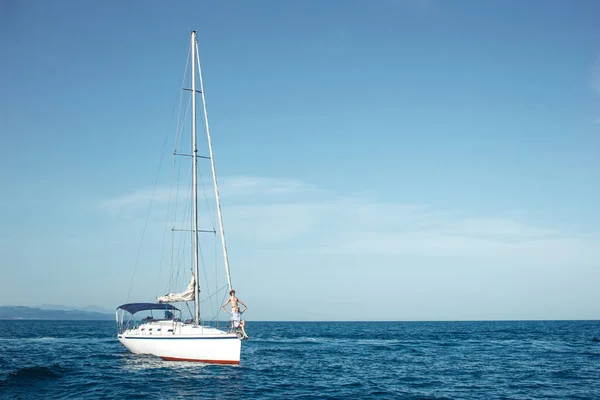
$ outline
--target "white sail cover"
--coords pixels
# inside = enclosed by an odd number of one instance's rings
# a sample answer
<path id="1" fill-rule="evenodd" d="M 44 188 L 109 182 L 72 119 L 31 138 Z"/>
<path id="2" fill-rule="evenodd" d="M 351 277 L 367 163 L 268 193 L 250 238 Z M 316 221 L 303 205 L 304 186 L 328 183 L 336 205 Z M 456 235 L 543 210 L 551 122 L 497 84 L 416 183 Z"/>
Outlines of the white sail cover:
<path id="1" fill-rule="evenodd" d="M 193 275 L 191 280 L 187 287 L 185 291 L 181 293 L 173 293 L 164 295 L 157 298 L 157 302 L 160 303 L 178 302 L 193 301 L 195 298 L 194 290 L 195 288 L 195 281 Z"/>

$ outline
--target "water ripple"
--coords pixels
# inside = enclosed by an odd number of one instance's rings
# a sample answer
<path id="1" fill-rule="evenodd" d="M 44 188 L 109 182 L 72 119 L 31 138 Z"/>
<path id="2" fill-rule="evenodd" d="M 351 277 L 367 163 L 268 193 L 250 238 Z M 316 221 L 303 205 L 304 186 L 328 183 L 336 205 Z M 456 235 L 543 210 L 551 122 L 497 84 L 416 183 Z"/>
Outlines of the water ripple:
<path id="1" fill-rule="evenodd" d="M 247 326 L 252 339 L 244 342 L 240 366 L 228 366 L 163 361 L 155 357 L 129 354 L 116 340 L 113 323 L 109 321 L 0 321 L 0 399 L 36 399 L 42 392 L 45 399 L 112 399 L 133 398 L 156 399 L 205 398 L 316 398 L 463 399 L 600 398 L 600 325 L 599 321 L 430 322 L 382 323 L 268 323 L 250 322 Z"/>

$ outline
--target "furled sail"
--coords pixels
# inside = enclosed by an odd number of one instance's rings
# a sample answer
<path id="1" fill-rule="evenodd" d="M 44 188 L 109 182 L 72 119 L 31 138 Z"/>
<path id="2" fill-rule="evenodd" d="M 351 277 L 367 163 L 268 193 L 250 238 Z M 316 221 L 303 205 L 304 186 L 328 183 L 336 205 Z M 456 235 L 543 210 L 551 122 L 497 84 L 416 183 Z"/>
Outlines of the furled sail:
<path id="1" fill-rule="evenodd" d="M 188 301 L 192 301 L 195 299 L 195 295 L 194 291 L 195 287 L 195 281 L 193 275 L 191 280 L 187 287 L 185 291 L 181 293 L 173 293 L 158 297 L 157 300 L 158 303 L 181 302 Z"/>

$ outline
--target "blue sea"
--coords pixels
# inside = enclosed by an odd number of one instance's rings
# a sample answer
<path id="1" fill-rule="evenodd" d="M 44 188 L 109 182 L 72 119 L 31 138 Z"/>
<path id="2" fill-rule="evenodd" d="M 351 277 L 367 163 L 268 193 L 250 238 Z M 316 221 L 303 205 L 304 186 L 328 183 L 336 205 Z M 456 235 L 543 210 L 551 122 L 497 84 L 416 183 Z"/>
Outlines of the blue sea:
<path id="1" fill-rule="evenodd" d="M 434 399 L 600 399 L 600 321 L 424 322 L 248 322 L 248 332 L 251 338 L 243 343 L 241 364 L 235 366 L 163 361 L 155 357 L 131 354 L 117 342 L 115 322 L 106 321 L 6 321 L 0 321 L 0 399 L 237 399 L 341 399 L 345 398 Z"/>

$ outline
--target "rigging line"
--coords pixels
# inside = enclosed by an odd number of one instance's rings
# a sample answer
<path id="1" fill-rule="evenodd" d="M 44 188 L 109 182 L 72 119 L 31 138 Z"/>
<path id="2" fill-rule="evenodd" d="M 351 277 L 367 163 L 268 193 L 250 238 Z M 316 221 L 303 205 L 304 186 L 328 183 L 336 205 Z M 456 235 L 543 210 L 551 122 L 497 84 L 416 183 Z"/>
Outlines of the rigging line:
<path id="1" fill-rule="evenodd" d="M 181 172 L 181 162 L 178 163 L 176 184 L 175 193 L 175 204 L 173 214 L 173 228 L 175 228 L 175 224 L 177 223 L 177 219 L 179 202 L 179 192 Z M 174 253 L 176 247 L 173 245 L 172 251 L 173 251 L 172 257 L 170 279 L 169 283 L 170 287 L 169 292 L 171 291 L 174 286 L 173 278 L 175 267 L 175 263 L 177 260 L 177 266 L 179 263 Z M 177 251 L 179 256 L 179 241 L 177 241 Z M 173 159 L 175 164 L 178 160 L 174 155 Z M 175 244 L 175 236 L 176 235 L 172 234 L 173 239 L 173 243 Z M 179 139 L 179 136 L 177 136 L 176 141 L 176 146 Z"/>
<path id="2" fill-rule="evenodd" d="M 209 212 L 208 213 L 209 219 L 212 225 L 213 231 L 217 232 L 215 226 L 214 217 L 208 199 L 207 191 L 204 182 L 203 176 L 201 172 L 199 172 L 201 187 L 202 185 L 204 196 L 205 201 Z M 207 273 L 208 264 L 205 261 L 202 252 L 202 247 L 200 242 L 199 244 L 200 253 L 201 259 L 201 263 L 205 278 L 206 282 L 206 286 L 208 294 L 210 294 L 211 290 L 209 285 L 209 281 Z M 211 313 L 215 308 L 211 300 L 210 305 Z M 215 282 L 216 280 L 216 274 L 215 276 Z"/>
<path id="3" fill-rule="evenodd" d="M 206 282 L 206 288 L 208 296 L 207 299 L 210 299 L 210 308 L 213 310 L 214 306 L 212 302 L 212 296 L 210 292 L 209 280 L 208 278 L 206 265 L 207 265 L 205 261 L 202 248 L 202 245 L 199 241 L 198 245 L 198 249 L 200 258 L 200 262 L 203 267 L 202 270 L 203 270 Z M 200 276 L 196 277 L 198 285 L 199 290 L 200 292 Z"/>
<path id="4" fill-rule="evenodd" d="M 181 161 L 177 164 L 178 166 L 176 190 L 174 215 L 173 216 L 174 220 L 174 224 L 176 222 L 177 214 L 177 210 L 179 198 L 179 190 L 181 178 L 181 173 L 182 165 Z M 180 132 L 177 137 L 175 146 L 177 145 L 177 141 L 181 138 L 181 133 L 183 130 L 183 125 Z M 184 114 L 184 118 L 186 117 L 189 110 L 190 102 L 188 102 L 188 106 Z M 174 156 L 174 163 L 176 163 L 177 159 L 178 158 Z M 191 171 L 190 174 L 191 176 Z M 189 179 L 189 174 L 188 177 Z"/>
<path id="5" fill-rule="evenodd" d="M 218 321 L 219 323 L 218 316 L 220 312 L 219 310 L 216 314 L 213 314 L 213 318 L 209 321 L 215 321 L 217 322 L 216 327 L 218 327 Z M 227 288 L 228 286 L 227 284 L 218 290 L 210 297 L 215 296 L 220 292 Z M 223 299 L 220 304 L 219 302 L 218 305 L 219 305 L 224 302 L 225 297 L 227 296 L 227 292 L 225 290 L 224 294 Z M 209 298 L 202 300 L 201 303 L 205 302 Z M 220 310 L 220 305 L 219 308 Z"/>
<path id="6" fill-rule="evenodd" d="M 205 184 L 204 183 L 202 174 L 200 172 L 200 182 L 203 189 L 204 197 L 208 209 L 208 213 L 213 230 L 216 230 L 214 216 L 214 214 L 210 205 L 210 203 L 208 199 L 208 196 Z"/>
<path id="7" fill-rule="evenodd" d="M 183 260 L 185 256 L 185 250 L 188 246 L 183 244 L 184 240 L 182 238 L 181 242 L 177 241 L 178 247 L 178 254 L 176 264 L 172 264 L 171 268 L 172 270 L 172 275 L 176 271 L 176 276 L 174 280 L 172 288 L 178 285 L 181 271 L 183 264 L 184 266 Z M 190 207 L 188 207 L 190 201 L 189 197 L 186 197 L 184 207 L 183 221 L 187 220 L 190 211 Z M 177 188 L 177 194 L 176 199 L 179 200 L 179 183 L 180 179 L 178 179 Z M 181 166 L 182 164 L 180 160 L 179 167 L 178 176 L 181 176 Z M 188 182 L 190 179 L 191 171 L 191 167 L 190 167 L 187 178 Z M 175 224 L 177 221 L 177 215 L 174 216 Z M 186 192 L 190 189 L 191 185 L 189 185 L 186 190 Z M 178 204 L 178 201 L 175 202 Z"/>
<path id="8" fill-rule="evenodd" d="M 230 290 L 232 286 L 231 281 L 229 260 L 228 255 L 222 216 L 216 172 L 212 147 L 212 143 L 208 121 L 207 110 L 205 98 L 205 91 L 203 83 L 201 66 L 198 49 L 198 42 L 195 43 L 196 49 L 196 59 L 191 62 L 197 61 L 200 87 L 202 100 L 203 109 L 209 153 L 211 164 L 216 204 L 217 211 L 218 215 L 222 247 L 227 279 Z"/>
<path id="9" fill-rule="evenodd" d="M 150 202 L 148 209 L 140 243 L 137 254 L 133 272 L 128 292 L 127 301 L 130 301 L 131 292 L 135 278 L 143 244 L 148 223 L 150 213 L 152 206 L 161 169 L 167 142 L 169 129 L 167 129 L 167 133 L 165 136 L 165 141 L 163 145 L 163 150 L 160 158 L 159 165 L 156 176 Z M 181 94 L 179 91 L 175 99 L 175 103 L 172 110 L 169 125 L 170 126 L 173 120 L 173 117 L 175 113 L 175 106 L 177 103 L 177 99 Z M 185 74 L 190 57 L 189 56 L 191 48 L 188 48 L 188 56 L 185 67 L 184 72 L 183 79 L 185 79 Z"/>
<path id="10" fill-rule="evenodd" d="M 216 292 L 211 295 L 200 302 L 200 303 L 204 303 L 205 301 L 209 300 L 210 297 L 214 297 L 215 296 L 220 292 L 228 287 L 229 286 L 225 285 Z"/>
<path id="11" fill-rule="evenodd" d="M 163 261 L 166 239 L 171 209 L 172 208 L 173 192 L 173 187 L 175 183 L 176 159 L 177 158 L 173 157 L 173 164 L 171 177 L 171 181 L 169 193 L 169 197 L 165 219 L 161 252 L 160 260 L 159 264 L 160 266 L 157 283 L 157 293 L 160 286 Z M 170 293 L 172 277 L 173 259 L 174 237 L 175 236 L 171 235 L 171 256 L 170 271 L 169 286 L 167 289 L 167 293 Z M 175 200 L 175 208 L 177 204 Z"/>
<path id="12" fill-rule="evenodd" d="M 169 200 L 166 213 L 165 220 L 163 236 L 163 242 L 161 252 L 160 264 L 161 268 L 159 272 L 157 284 L 157 292 L 159 287 L 161 279 L 162 265 L 165 244 L 166 242 L 166 235 L 170 213 L 174 182 L 175 170 L 175 160 L 174 158 L 171 176 L 171 183 L 169 193 Z M 171 260 L 172 262 L 173 247 L 173 237 L 171 234 Z M 170 265 L 172 265 L 171 261 Z"/>
<path id="13" fill-rule="evenodd" d="M 183 237 L 178 244 L 178 258 L 176 262 L 176 266 L 172 267 L 175 272 L 174 287 L 180 284 L 188 284 L 182 281 L 180 277 L 185 264 L 184 261 L 186 253 L 188 248 L 185 242 L 185 234 L 179 237 Z M 183 221 L 187 220 L 189 215 L 191 211 L 189 206 L 190 198 L 186 196 L 183 211 Z M 191 171 L 191 166 L 188 173 L 187 181 L 191 180 L 190 179 Z M 186 188 L 186 192 L 190 190 L 191 184 Z M 180 166 L 182 164 L 180 161 Z"/>
<path id="14" fill-rule="evenodd" d="M 188 100 L 187 105 L 183 113 L 183 118 L 181 118 L 181 114 L 182 104 L 184 96 L 182 96 L 180 91 L 179 100 L 180 98 L 178 113 L 177 126 L 175 134 L 174 142 L 174 146 L 173 153 L 175 154 L 180 143 L 179 142 L 182 137 L 182 133 L 184 129 L 185 125 L 185 120 L 189 111 L 191 103 L 191 100 Z M 188 68 L 190 56 L 191 44 L 188 50 L 186 65 L 184 73 L 182 80 L 181 86 L 184 86 L 185 78 Z M 177 165 L 179 165 L 176 192 L 176 199 L 178 199 L 179 180 L 181 168 L 181 163 Z M 175 164 L 177 159 L 174 155 L 173 159 Z M 176 217 L 176 207 L 174 213 Z M 177 201 L 175 204 L 177 205 Z"/>
<path id="15" fill-rule="evenodd" d="M 191 218 L 191 199 L 188 195 L 185 199 L 182 223 L 187 220 L 191 224 L 190 220 Z M 182 243 L 181 248 L 182 250 L 180 262 L 178 268 L 180 270 L 184 264 L 183 260 L 186 250 L 188 244 L 184 245 L 182 238 Z M 192 167 L 190 166 L 187 179 L 191 183 L 186 188 L 186 193 L 190 193 L 188 192 L 191 191 L 191 185 L 192 187 L 191 181 Z M 193 254 L 193 238 L 191 234 L 190 237 L 192 244 L 190 248 L 192 249 L 192 256 Z"/>
<path id="16" fill-rule="evenodd" d="M 180 275 L 181 271 L 180 265 L 182 264 L 181 258 L 182 260 L 185 256 L 186 252 L 186 250 L 185 250 L 187 246 L 181 245 L 178 247 L 179 253 L 179 259 L 177 263 L 177 267 L 174 271 L 175 275 L 173 281 L 173 286 L 171 290 L 175 292 L 175 288 L 181 283 Z"/>
<path id="17" fill-rule="evenodd" d="M 134 265 L 134 269 L 130 285 L 128 292 L 127 301 L 129 301 L 133 284 L 135 277 L 138 265 L 139 265 L 139 261 L 147 227 L 150 213 L 154 199 L 159 173 L 157 175 L 154 185 L 150 202 L 148 209 L 140 243 L 136 257 L 136 261 Z M 162 155 L 159 164 L 159 172 L 160 170 L 160 166 L 162 163 L 163 158 Z"/>
<path id="18" fill-rule="evenodd" d="M 181 274 L 182 269 L 188 270 L 183 266 L 185 266 L 184 259 L 186 258 L 187 250 L 187 244 L 184 243 L 184 239 L 180 239 L 177 250 L 178 255 L 173 268 L 175 276 L 175 279 L 173 283 L 173 288 L 175 288 L 180 282 L 179 278 Z M 185 237 L 185 232 L 182 232 L 182 235 L 180 237 Z M 185 281 L 184 283 L 188 284 Z"/>
<path id="19" fill-rule="evenodd" d="M 174 256 L 175 250 L 174 252 L 175 244 L 175 235 L 171 234 L 171 265 L 169 278 L 168 285 L 166 293 L 171 293 L 172 284 L 173 278 L 173 274 Z"/>
<path id="20" fill-rule="evenodd" d="M 183 129 L 183 125 L 185 124 L 185 117 L 189 108 L 189 101 L 188 106 L 184 115 L 184 119 L 180 119 L 181 113 L 181 107 L 183 100 L 183 96 L 181 96 L 182 92 L 180 91 L 178 115 L 175 140 L 174 141 L 175 147 Z M 188 52 L 184 72 L 181 83 L 181 87 L 183 87 L 185 83 L 186 75 L 187 77 L 188 66 L 190 65 L 189 61 L 191 56 L 191 43 L 187 50 Z M 177 146 L 174 149 L 174 153 L 176 153 Z M 180 125 L 179 127 L 180 122 L 182 125 L 180 129 Z"/>
<path id="21" fill-rule="evenodd" d="M 173 192 L 173 182 L 176 181 L 175 188 L 175 198 L 173 214 L 173 220 L 176 221 L 179 193 L 179 186 L 181 171 L 181 163 L 177 164 L 177 158 L 174 154 L 173 159 L 171 186 L 169 196 L 169 204 L 165 221 L 165 228 L 163 236 L 163 245 L 164 245 L 166 233 L 166 226 L 170 217 L 171 203 Z M 180 121 L 185 120 L 188 113 L 191 101 L 187 101 L 187 106 L 183 112 L 183 119 L 181 118 L 182 110 L 183 97 L 179 91 L 179 102 L 177 124 L 173 145 L 173 154 L 177 153 L 177 149 L 185 124 Z M 171 258 L 169 279 L 166 292 L 170 293 L 175 286 L 174 280 L 175 242 L 174 234 L 172 235 L 171 246 Z M 190 52 L 188 48 L 188 57 L 186 62 L 181 84 L 183 87 L 189 64 Z M 175 179 L 175 172 L 177 169 L 177 179 Z M 162 252 L 161 254 L 161 269 L 162 267 Z M 159 274 L 159 283 L 160 281 L 160 272 Z"/>
<path id="22" fill-rule="evenodd" d="M 209 201 L 206 186 L 204 182 L 204 178 L 201 172 L 202 171 L 199 171 L 200 179 L 200 183 L 202 187 L 205 201 L 207 209 L 208 209 L 208 213 L 213 230 L 216 230 L 215 221 L 215 216 Z M 212 176 L 211 179 L 212 181 Z"/>
<path id="23" fill-rule="evenodd" d="M 142 248 L 148 224 L 150 214 L 154 200 L 158 181 L 164 158 L 165 151 L 169 136 L 167 132 L 163 146 L 163 150 L 160 159 L 153 188 L 149 206 L 146 214 L 146 218 L 143 229 L 142 233 L 142 237 L 139 245 L 133 272 L 129 288 L 127 297 L 127 301 L 130 301 L 131 292 L 139 263 Z M 175 106 L 174 104 L 169 125 L 170 125 L 173 119 L 175 112 Z M 175 103 L 177 100 L 176 96 Z"/>
<path id="24" fill-rule="evenodd" d="M 212 298 L 211 291 L 209 284 L 209 281 L 207 273 L 208 265 L 205 261 L 202 251 L 202 246 L 199 242 L 199 246 L 202 268 L 205 275 L 207 292 L 210 296 L 207 298 Z M 207 208 L 211 211 L 210 206 L 208 199 L 206 188 L 203 181 L 203 177 L 201 173 L 199 173 L 200 177 L 200 181 L 202 186 L 204 190 L 204 196 L 207 204 Z M 216 230 L 214 221 L 214 217 L 209 211 L 210 220 L 212 224 L 213 231 L 215 231 L 215 240 L 216 238 Z M 211 299 L 210 306 L 212 312 L 215 308 L 215 307 Z M 217 275 L 215 273 L 215 281 L 216 281 L 215 290 L 219 289 L 218 288 L 218 283 L 216 279 Z M 216 265 L 216 240 L 215 242 L 215 267 Z M 216 267 L 215 270 L 216 273 Z"/>
<path id="25" fill-rule="evenodd" d="M 174 155 L 173 158 L 173 178 L 176 182 L 175 187 L 175 198 L 173 214 L 173 228 L 175 228 L 175 224 L 177 221 L 177 216 L 179 201 L 179 195 L 180 181 L 182 165 L 181 161 L 177 162 L 179 158 Z M 173 244 L 172 249 L 172 254 L 171 258 L 169 288 L 168 292 L 171 292 L 176 285 L 173 281 L 173 277 L 175 266 L 174 262 L 175 258 L 174 252 L 176 247 Z M 182 137 L 181 132 L 183 131 L 184 125 L 181 125 L 180 130 L 176 136 L 174 146 L 174 153 L 176 153 L 176 149 L 179 141 Z M 191 101 L 188 101 L 186 109 L 184 112 L 183 118 L 185 118 L 188 114 Z M 175 169 L 177 169 L 177 177 L 175 180 Z M 171 190 L 170 197 L 172 193 L 172 188 Z M 166 235 L 166 228 L 165 233 Z"/>
<path id="26" fill-rule="evenodd" d="M 196 282 L 196 285 L 197 291 L 195 291 L 194 296 L 195 300 L 198 296 L 199 299 L 200 285 L 200 281 L 199 276 L 196 276 L 193 271 L 194 271 L 194 262 L 193 262 L 195 250 L 194 247 L 194 235 L 190 235 L 190 248 L 192 251 L 190 252 L 191 256 L 190 260 L 191 262 L 190 268 L 192 271 L 192 277 L 193 275 Z M 201 312 L 200 307 L 197 308 L 198 315 L 197 322 L 199 326 L 201 323 Z M 199 245 L 198 248 L 199 250 Z"/>
<path id="27" fill-rule="evenodd" d="M 180 126 L 179 125 L 178 130 L 176 133 L 176 138 L 175 143 L 182 147 L 181 143 L 178 141 L 182 140 L 183 136 L 183 132 L 185 127 L 185 122 L 182 122 Z M 185 121 L 191 107 L 191 99 L 189 99 L 183 115 L 183 118 L 180 118 L 180 121 Z M 175 147 L 174 150 L 174 157 L 177 153 L 177 147 Z"/>
<path id="28" fill-rule="evenodd" d="M 164 253 L 166 240 L 167 228 L 169 219 L 169 215 L 171 207 L 171 202 L 172 198 L 174 181 L 175 175 L 175 163 L 176 161 L 174 156 L 171 178 L 171 182 L 169 192 L 169 196 L 166 215 L 165 219 L 162 244 L 159 265 L 159 271 L 157 281 L 157 287 L 156 291 L 158 295 L 160 285 Z"/>
<path id="29" fill-rule="evenodd" d="M 225 298 L 227 297 L 228 292 L 226 291 L 223 296 L 221 303 L 221 304 L 225 302 Z M 217 317 L 220 313 L 222 309 L 219 307 L 217 314 L 218 315 L 214 318 L 218 318 Z"/>
<path id="30" fill-rule="evenodd" d="M 199 245 L 199 251 L 200 255 L 201 263 L 204 268 L 201 269 L 203 269 L 206 281 L 207 289 L 207 294 L 209 294 L 209 297 L 207 298 L 211 298 L 213 296 L 210 296 L 209 280 L 208 280 L 206 264 L 204 261 L 204 259 L 201 245 Z M 211 299 L 210 306 L 211 310 L 213 308 L 213 304 Z"/>
<path id="31" fill-rule="evenodd" d="M 176 277 L 174 285 L 181 283 L 180 278 L 182 271 L 185 265 L 184 260 L 186 256 L 188 247 L 186 243 L 184 243 L 186 239 L 181 239 L 178 249 L 179 249 L 178 253 L 178 258 L 176 266 L 172 269 L 176 270 Z M 189 217 L 189 208 L 187 203 L 189 203 L 189 198 L 188 198 L 185 205 L 183 218 L 186 219 Z M 181 237 L 185 238 L 185 232 L 183 232 Z M 193 240 L 190 234 L 190 238 Z"/>
<path id="32" fill-rule="evenodd" d="M 215 278 L 215 291 L 218 292 L 218 282 L 217 261 L 217 245 L 216 230 L 215 228 L 214 237 L 214 258 Z M 217 304 L 214 312 L 218 314 L 218 310 L 220 306 L 221 305 Z"/>
<path id="33" fill-rule="evenodd" d="M 183 118 L 181 117 L 183 100 L 184 96 L 180 95 L 177 125 L 173 146 L 173 164 L 172 179 L 176 181 L 175 188 L 175 198 L 172 217 L 173 219 L 173 227 L 174 229 L 177 217 L 179 201 L 179 191 L 181 171 L 181 162 L 177 163 L 178 159 L 175 155 L 180 144 L 179 142 L 182 137 L 182 133 L 185 126 L 185 120 L 189 111 L 191 100 L 188 100 L 187 105 L 183 111 Z M 176 249 L 175 244 L 176 242 L 175 237 L 172 232 L 171 262 L 170 265 L 169 286 L 167 292 L 171 293 L 176 285 L 176 277 L 174 280 L 176 258 L 175 253 Z M 186 66 L 182 79 L 181 86 L 183 87 L 185 82 L 185 78 L 187 75 L 191 51 L 191 44 L 189 45 Z M 177 177 L 175 180 L 175 170 L 177 170 Z M 173 189 L 171 187 L 170 197 L 172 194 Z M 168 214 L 166 218 L 170 218 Z"/>

